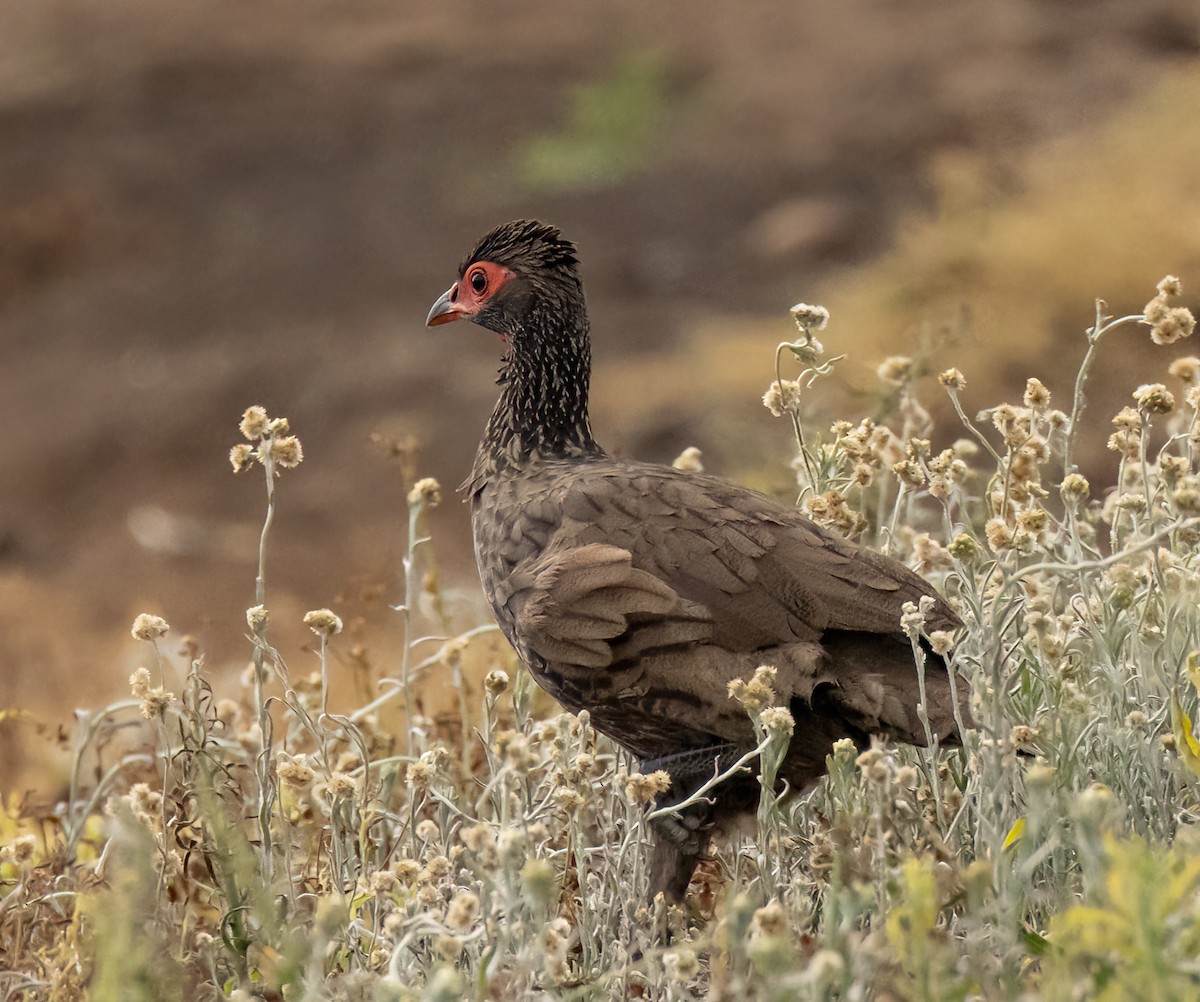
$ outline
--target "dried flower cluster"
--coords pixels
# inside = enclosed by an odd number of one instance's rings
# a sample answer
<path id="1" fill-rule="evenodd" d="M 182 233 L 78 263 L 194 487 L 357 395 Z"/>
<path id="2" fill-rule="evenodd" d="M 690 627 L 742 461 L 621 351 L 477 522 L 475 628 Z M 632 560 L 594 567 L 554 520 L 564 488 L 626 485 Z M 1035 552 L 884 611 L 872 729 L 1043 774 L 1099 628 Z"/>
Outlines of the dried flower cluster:
<path id="1" fill-rule="evenodd" d="M 247 441 L 232 446 L 229 457 L 234 474 L 242 472 L 258 462 L 274 475 L 278 475 L 280 470 L 298 466 L 305 459 L 300 439 L 291 433 L 289 422 L 286 418 L 270 418 L 265 409 L 256 405 L 246 409 L 239 425 L 240 432 Z"/>
<path id="2" fill-rule="evenodd" d="M 547 716 L 527 673 L 490 641 L 485 623 L 461 634 L 421 621 L 419 575 L 406 573 L 404 662 L 375 698 L 344 716 L 327 711 L 330 666 L 374 664 L 330 609 L 307 613 L 320 671 L 293 671 L 269 642 L 265 581 L 247 616 L 255 660 L 241 685 L 209 672 L 195 639 L 168 652 L 162 618 L 140 615 L 131 629 L 148 664 L 129 675 L 131 699 L 79 718 L 70 793 L 52 814 L 10 803 L 0 815 L 0 944 L 13 990 L 71 999 L 113 984 L 116 996 L 419 1000 L 585 998 L 697 999 L 964 998 L 1008 1000 L 1196 997 L 1195 930 L 1200 927 L 1200 740 L 1195 732 L 1200 682 L 1200 359 L 1178 358 L 1112 419 L 1110 469 L 1074 469 L 1072 441 L 1095 431 L 1055 407 L 1046 383 L 1029 378 L 1017 404 L 1000 404 L 969 420 L 960 403 L 968 382 L 956 368 L 938 378 L 960 424 L 935 428 L 917 396 L 919 362 L 895 357 L 882 365 L 887 414 L 835 423 L 824 440 L 797 435 L 797 473 L 812 517 L 903 559 L 936 581 L 965 623 L 959 631 L 927 631 L 927 606 L 906 607 L 900 624 L 920 658 L 945 657 L 972 684 L 972 721 L 961 749 L 919 749 L 842 738 L 830 747 L 826 780 L 786 796 L 769 780 L 788 741 L 802 739 L 803 706 L 779 706 L 770 663 L 729 684 L 730 712 L 748 714 L 758 740 L 750 775 L 764 776 L 754 831 L 721 835 L 682 908 L 649 901 L 645 815 L 669 810 L 670 775 L 641 769 L 595 733 L 588 714 Z M 250 407 L 236 463 L 286 466 L 288 426 Z M 1169 304 L 1180 285 L 1166 279 L 1144 314 L 1156 342 L 1168 343 L 1191 332 L 1190 312 Z M 807 373 L 829 366 L 813 336 L 829 318 L 819 307 L 796 307 L 801 339 L 783 348 Z M 780 382 L 769 406 L 796 418 L 801 383 Z M 441 500 L 436 482 L 417 480 L 408 499 L 416 514 Z M 439 688 L 455 697 L 450 713 L 427 709 Z M 1091 345 L 1129 318 L 1089 333 Z"/>

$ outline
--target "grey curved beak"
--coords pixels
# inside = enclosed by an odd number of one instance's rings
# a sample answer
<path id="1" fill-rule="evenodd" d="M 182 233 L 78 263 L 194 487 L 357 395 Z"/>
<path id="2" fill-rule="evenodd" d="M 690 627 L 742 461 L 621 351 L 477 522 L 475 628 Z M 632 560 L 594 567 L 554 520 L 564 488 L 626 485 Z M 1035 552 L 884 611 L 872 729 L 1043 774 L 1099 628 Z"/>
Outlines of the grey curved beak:
<path id="1" fill-rule="evenodd" d="M 464 314 L 460 306 L 453 300 L 458 288 L 456 283 L 436 300 L 429 312 L 426 321 L 426 327 L 432 327 L 452 322 L 461 318 Z"/>

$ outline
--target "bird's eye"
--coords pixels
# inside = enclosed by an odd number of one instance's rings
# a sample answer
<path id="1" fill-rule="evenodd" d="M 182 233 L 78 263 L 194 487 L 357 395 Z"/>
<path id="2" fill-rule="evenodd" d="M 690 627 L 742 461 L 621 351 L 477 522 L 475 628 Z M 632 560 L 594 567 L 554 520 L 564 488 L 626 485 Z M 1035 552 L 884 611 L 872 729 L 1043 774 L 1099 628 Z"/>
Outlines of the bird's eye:
<path id="1" fill-rule="evenodd" d="M 487 286 L 487 278 L 485 274 L 481 269 L 473 272 L 469 279 L 473 290 L 477 295 L 483 293 Z"/>

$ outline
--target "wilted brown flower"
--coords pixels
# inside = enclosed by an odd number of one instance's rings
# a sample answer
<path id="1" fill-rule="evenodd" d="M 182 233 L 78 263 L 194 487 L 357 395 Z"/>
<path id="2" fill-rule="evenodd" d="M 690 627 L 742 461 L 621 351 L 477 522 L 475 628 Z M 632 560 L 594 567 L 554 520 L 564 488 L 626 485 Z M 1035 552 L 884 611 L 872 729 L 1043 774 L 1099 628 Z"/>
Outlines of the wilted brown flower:
<path id="1" fill-rule="evenodd" d="M 318 636 L 327 638 L 340 633 L 343 627 L 342 621 L 337 615 L 327 608 L 310 611 L 303 616 L 303 623 L 311 629 Z"/>
<path id="2" fill-rule="evenodd" d="M 262 406 L 254 405 L 246 409 L 239 425 L 239 430 L 245 438 L 252 441 L 261 437 L 267 433 L 269 420 L 266 410 Z"/>
<path id="3" fill-rule="evenodd" d="M 1166 414 L 1171 412 L 1175 406 L 1174 396 L 1167 390 L 1163 384 L 1143 384 L 1136 389 L 1133 395 L 1135 400 L 1141 409 L 1149 413 L 1158 414 Z"/>
<path id="4" fill-rule="evenodd" d="M 743 679 L 735 679 L 728 684 L 728 695 L 739 702 L 748 713 L 756 714 L 775 702 L 775 693 L 773 687 L 777 672 L 774 667 L 763 665 L 756 669 L 752 679 L 748 682 Z"/>
<path id="5" fill-rule="evenodd" d="M 660 794 L 670 789 L 671 781 L 669 774 L 662 769 L 649 774 L 634 773 L 629 775 L 624 786 L 625 797 L 631 803 L 637 805 L 650 804 Z"/>
<path id="6" fill-rule="evenodd" d="M 768 389 L 763 396 L 763 404 L 774 417 L 781 417 L 786 413 L 798 411 L 800 405 L 801 389 L 799 382 L 791 380 L 778 380 L 771 383 Z"/>
<path id="7" fill-rule="evenodd" d="M 966 385 L 966 381 L 963 374 L 959 369 L 952 367 L 941 372 L 938 378 L 940 383 L 948 389 L 956 391 L 964 389 Z"/>
<path id="8" fill-rule="evenodd" d="M 1151 327 L 1151 338 L 1157 344 L 1168 344 L 1191 335 L 1195 328 L 1195 319 L 1190 310 L 1185 307 L 1170 307 L 1167 298 L 1180 295 L 1183 287 L 1176 276 L 1166 276 L 1157 286 L 1157 295 L 1143 307 L 1143 322 Z"/>
<path id="9" fill-rule="evenodd" d="M 463 890 L 456 893 L 447 908 L 446 917 L 446 924 L 451 928 L 461 931 L 471 928 L 479 914 L 480 908 L 480 901 L 478 895 L 471 891 Z"/>
<path id="10" fill-rule="evenodd" d="M 303 452 L 300 440 L 294 436 L 286 436 L 272 441 L 270 448 L 271 457 L 282 468 L 293 468 L 299 465 L 304 459 Z"/>
<path id="11" fill-rule="evenodd" d="M 1071 473 L 1064 478 L 1060 486 L 1060 493 L 1064 500 L 1077 503 L 1088 498 L 1090 491 L 1090 484 L 1083 475 L 1076 473 Z"/>
<path id="12" fill-rule="evenodd" d="M 828 309 L 822 306 L 799 303 L 791 307 L 791 314 L 798 327 L 805 333 L 815 333 L 824 330 L 828 323 L 830 315 Z"/>
<path id="13" fill-rule="evenodd" d="M 1012 530 L 1002 518 L 993 518 L 986 523 L 985 532 L 990 548 L 995 552 L 1000 552 L 1012 548 L 1014 541 Z"/>
<path id="14" fill-rule="evenodd" d="M 1039 411 L 1049 406 L 1051 397 L 1050 392 L 1039 379 L 1031 377 L 1027 381 L 1023 401 L 1026 406 Z"/>
<path id="15" fill-rule="evenodd" d="M 253 447 L 246 443 L 238 443 L 231 448 L 229 455 L 231 466 L 235 474 L 242 472 L 252 465 L 255 453 Z"/>

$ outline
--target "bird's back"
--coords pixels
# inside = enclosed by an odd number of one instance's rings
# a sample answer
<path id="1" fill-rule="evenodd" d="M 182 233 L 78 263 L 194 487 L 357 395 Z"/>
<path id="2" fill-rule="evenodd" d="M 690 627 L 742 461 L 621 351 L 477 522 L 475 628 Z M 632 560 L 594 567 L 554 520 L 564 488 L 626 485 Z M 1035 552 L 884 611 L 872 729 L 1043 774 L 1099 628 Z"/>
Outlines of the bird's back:
<path id="1" fill-rule="evenodd" d="M 901 606 L 930 595 L 929 630 L 952 628 L 958 619 L 928 583 L 901 564 L 838 537 L 768 496 L 708 476 L 603 456 L 584 461 L 545 460 L 491 477 L 471 496 L 475 546 L 483 586 L 500 625 L 540 682 L 571 709 L 589 708 L 601 729 L 643 755 L 665 754 L 664 748 L 722 740 L 748 741 L 749 721 L 727 695 L 728 683 L 766 662 L 777 667 L 780 698 L 808 715 L 824 700 L 828 705 L 817 732 L 888 733 L 923 744 L 911 648 L 900 627 Z M 935 657 L 929 687 L 942 701 L 928 700 L 936 729 L 945 737 L 954 729 L 944 665 Z"/>

